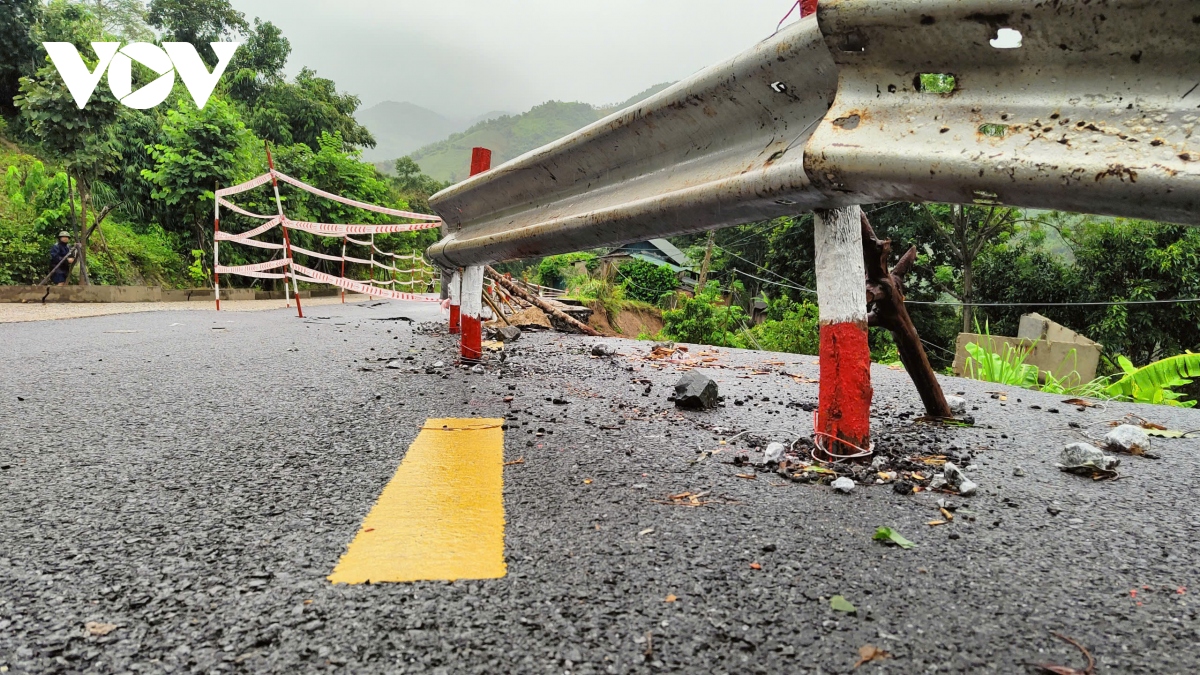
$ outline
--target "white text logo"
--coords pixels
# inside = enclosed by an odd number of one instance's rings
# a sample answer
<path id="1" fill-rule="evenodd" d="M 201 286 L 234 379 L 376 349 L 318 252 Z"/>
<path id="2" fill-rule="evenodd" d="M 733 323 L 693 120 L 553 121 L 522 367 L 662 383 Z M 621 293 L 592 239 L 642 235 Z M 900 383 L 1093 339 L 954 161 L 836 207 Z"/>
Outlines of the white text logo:
<path id="1" fill-rule="evenodd" d="M 132 43 L 121 47 L 121 43 L 107 42 L 95 42 L 91 43 L 99 62 L 94 71 L 90 71 L 73 43 L 48 42 L 43 44 L 79 108 L 83 110 L 106 71 L 110 90 L 127 108 L 148 109 L 163 103 L 173 90 L 176 71 L 198 107 L 203 109 L 241 43 L 209 43 L 219 59 L 216 67 L 210 72 L 192 43 L 166 42 L 159 46 L 145 42 Z M 161 76 L 137 91 L 132 91 L 132 64 L 134 60 Z"/>

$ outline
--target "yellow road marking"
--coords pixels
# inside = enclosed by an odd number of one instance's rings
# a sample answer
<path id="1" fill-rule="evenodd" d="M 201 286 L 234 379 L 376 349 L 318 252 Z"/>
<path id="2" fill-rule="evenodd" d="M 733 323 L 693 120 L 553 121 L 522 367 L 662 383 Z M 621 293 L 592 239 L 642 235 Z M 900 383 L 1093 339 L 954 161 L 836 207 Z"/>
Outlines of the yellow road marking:
<path id="1" fill-rule="evenodd" d="M 359 531 L 329 578 L 332 583 L 352 584 L 433 580 L 488 579 L 505 577 L 503 481 L 503 419 L 431 419 L 426 422 L 395 474 L 360 527 Z"/>

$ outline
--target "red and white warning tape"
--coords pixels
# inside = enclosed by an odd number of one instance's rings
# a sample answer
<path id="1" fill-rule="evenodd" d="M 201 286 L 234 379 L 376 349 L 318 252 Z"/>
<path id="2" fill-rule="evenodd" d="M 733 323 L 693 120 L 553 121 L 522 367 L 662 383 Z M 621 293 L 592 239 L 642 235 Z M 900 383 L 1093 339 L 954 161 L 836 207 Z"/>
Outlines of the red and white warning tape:
<path id="1" fill-rule="evenodd" d="M 440 302 L 439 298 L 400 292 L 382 289 L 366 284 L 323 273 L 298 264 L 293 264 L 294 269 L 304 276 L 299 276 L 300 280 L 312 283 L 320 283 L 334 285 L 353 292 L 389 299 L 426 302 Z"/>
<path id="2" fill-rule="evenodd" d="M 288 176 L 275 170 L 273 174 L 280 180 L 310 193 L 347 205 L 373 212 L 418 220 L 440 222 L 440 218 L 433 216 L 383 207 L 354 200 L 327 192 Z"/>
<path id="3" fill-rule="evenodd" d="M 247 265 L 237 266 L 227 266 L 217 265 L 216 272 L 224 274 L 239 274 L 257 272 L 280 268 L 288 265 L 290 261 L 286 258 L 282 259 Z"/>

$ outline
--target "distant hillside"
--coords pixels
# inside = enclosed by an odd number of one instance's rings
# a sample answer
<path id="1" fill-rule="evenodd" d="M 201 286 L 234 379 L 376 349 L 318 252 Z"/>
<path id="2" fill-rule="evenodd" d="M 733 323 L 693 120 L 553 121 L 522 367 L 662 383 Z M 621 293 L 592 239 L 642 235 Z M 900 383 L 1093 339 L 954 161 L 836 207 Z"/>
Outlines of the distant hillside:
<path id="1" fill-rule="evenodd" d="M 364 150 L 363 157 L 366 162 L 387 163 L 404 156 L 419 148 L 464 130 L 479 122 L 502 116 L 504 112 L 493 112 L 474 118 L 450 118 L 412 103 L 387 101 L 356 114 L 356 120 L 372 132 L 377 141 L 376 148 Z"/>
<path id="2" fill-rule="evenodd" d="M 457 182 L 469 176 L 470 150 L 474 147 L 485 147 L 493 150 L 493 167 L 574 132 L 612 113 L 633 105 L 669 87 L 673 83 L 662 83 L 642 92 L 624 102 L 610 106 L 598 107 L 586 103 L 550 101 L 519 115 L 506 115 L 474 125 L 467 130 L 421 148 L 410 155 L 420 165 L 423 172 L 439 180 Z"/>

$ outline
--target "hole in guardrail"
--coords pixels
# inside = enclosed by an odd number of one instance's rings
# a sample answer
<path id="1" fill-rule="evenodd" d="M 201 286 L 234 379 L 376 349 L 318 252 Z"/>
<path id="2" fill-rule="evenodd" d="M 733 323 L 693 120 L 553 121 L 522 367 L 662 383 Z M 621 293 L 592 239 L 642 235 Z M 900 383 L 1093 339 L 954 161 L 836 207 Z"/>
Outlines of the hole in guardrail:
<path id="1" fill-rule="evenodd" d="M 841 36 L 839 49 L 844 52 L 865 52 L 866 44 L 866 38 L 860 33 L 856 32 L 852 32 Z"/>
<path id="2" fill-rule="evenodd" d="M 945 73 L 923 73 L 918 75 L 914 83 L 914 88 L 918 91 L 923 93 L 946 94 L 952 94 L 957 87 L 957 80 L 954 75 Z"/>
<path id="3" fill-rule="evenodd" d="M 1000 205 L 1001 203 L 999 197 L 996 193 L 980 190 L 973 191 L 974 203 L 984 205 Z"/>
<path id="4" fill-rule="evenodd" d="M 848 116 L 835 119 L 832 124 L 838 127 L 848 130 L 854 130 L 859 126 L 861 119 L 860 115 L 857 114 L 853 114 Z"/>
<path id="5" fill-rule="evenodd" d="M 995 38 L 988 42 L 993 48 L 1000 49 L 1017 49 L 1022 47 L 1023 37 L 1020 31 L 1009 28 L 1000 28 Z"/>
<path id="6" fill-rule="evenodd" d="M 978 132 L 984 136 L 997 137 L 1004 137 L 1008 131 L 1009 125 L 985 123 L 978 128 Z"/>

